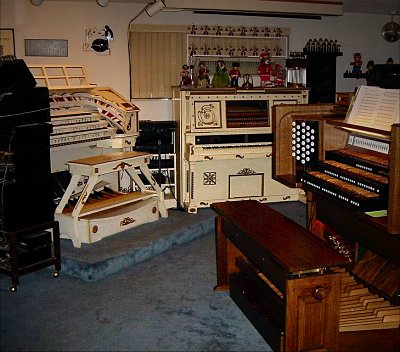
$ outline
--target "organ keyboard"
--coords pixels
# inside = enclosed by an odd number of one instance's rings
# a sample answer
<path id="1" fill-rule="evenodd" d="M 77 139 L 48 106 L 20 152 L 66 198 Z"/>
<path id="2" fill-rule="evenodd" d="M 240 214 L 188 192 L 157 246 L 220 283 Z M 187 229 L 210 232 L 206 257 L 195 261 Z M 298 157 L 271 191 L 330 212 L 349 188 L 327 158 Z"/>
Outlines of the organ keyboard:
<path id="1" fill-rule="evenodd" d="M 83 66 L 63 65 L 31 65 L 29 66 L 39 86 L 47 86 L 50 94 L 50 102 L 51 122 L 54 127 L 50 139 L 52 172 L 62 171 L 66 169 L 66 162 L 77 157 L 102 154 L 102 148 L 116 148 L 121 149 L 134 147 L 138 133 L 138 108 L 127 100 L 114 90 L 108 87 L 97 87 L 89 82 Z"/>

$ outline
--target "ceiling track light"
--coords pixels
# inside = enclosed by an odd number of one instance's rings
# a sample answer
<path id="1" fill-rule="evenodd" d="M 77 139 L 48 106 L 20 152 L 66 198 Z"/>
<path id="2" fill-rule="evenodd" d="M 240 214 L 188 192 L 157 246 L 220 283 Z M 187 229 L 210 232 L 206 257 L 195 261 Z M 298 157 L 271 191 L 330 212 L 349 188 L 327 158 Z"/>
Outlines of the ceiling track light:
<path id="1" fill-rule="evenodd" d="M 149 4 L 145 11 L 146 11 L 147 15 L 151 17 L 153 16 L 165 8 L 165 4 L 163 0 L 155 0 L 153 3 Z"/>
<path id="2" fill-rule="evenodd" d="M 30 0 L 33 5 L 37 6 L 41 5 L 44 1 L 45 0 Z"/>
<path id="3" fill-rule="evenodd" d="M 106 7 L 109 3 L 110 0 L 96 0 L 96 1 L 99 6 Z"/>

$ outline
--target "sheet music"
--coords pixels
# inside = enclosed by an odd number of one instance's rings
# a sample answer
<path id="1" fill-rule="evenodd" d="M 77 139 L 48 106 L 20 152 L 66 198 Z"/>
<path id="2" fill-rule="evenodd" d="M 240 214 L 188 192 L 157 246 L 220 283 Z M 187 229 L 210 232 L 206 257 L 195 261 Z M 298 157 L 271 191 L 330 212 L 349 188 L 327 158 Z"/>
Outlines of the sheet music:
<path id="1" fill-rule="evenodd" d="M 361 86 L 358 91 L 352 108 L 348 117 L 347 123 L 382 130 L 391 131 L 391 125 L 400 122 L 399 113 L 400 115 L 400 89 L 387 89 L 371 86 Z"/>

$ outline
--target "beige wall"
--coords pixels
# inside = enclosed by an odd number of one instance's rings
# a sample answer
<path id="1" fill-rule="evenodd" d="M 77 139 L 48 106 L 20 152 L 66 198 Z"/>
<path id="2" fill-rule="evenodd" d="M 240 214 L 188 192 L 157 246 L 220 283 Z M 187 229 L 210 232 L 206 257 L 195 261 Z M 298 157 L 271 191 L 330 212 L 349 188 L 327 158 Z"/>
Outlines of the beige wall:
<path id="1" fill-rule="evenodd" d="M 129 69 L 127 39 L 128 24 L 144 6 L 143 4 L 118 3 L 111 1 L 107 7 L 103 8 L 97 5 L 95 0 L 85 2 L 67 1 L 46 1 L 40 6 L 33 6 L 29 0 L 0 0 L 0 28 L 15 28 L 16 55 L 30 64 L 81 64 L 86 67 L 90 80 L 99 85 L 110 86 L 129 99 Z M 348 14 L 338 17 L 326 17 L 319 21 L 315 20 L 286 19 L 254 17 L 206 15 L 194 15 L 189 12 L 174 12 L 166 11 L 149 18 L 145 13 L 136 18 L 135 23 L 180 24 L 206 24 L 276 26 L 289 27 L 291 31 L 289 51 L 301 51 L 309 38 L 320 38 L 337 39 L 342 46 L 343 56 L 337 58 L 337 91 L 353 91 L 357 85 L 365 84 L 365 80 L 343 79 L 343 73 L 349 68 L 353 52 L 358 51 L 362 53 L 365 65 L 368 60 L 373 60 L 377 63 L 383 63 L 389 55 L 399 64 L 399 43 L 389 43 L 384 41 L 380 34 L 382 26 L 390 20 L 390 16 L 374 15 Z M 24 57 L 24 39 L 68 39 L 69 53 L 68 58 Z M 111 46 L 111 55 L 101 55 L 91 51 L 82 51 L 85 40 L 85 29 L 93 27 L 101 29 L 108 24 L 114 32 L 115 39 Z M 168 101 L 137 101 L 137 105 L 142 109 L 140 119 L 170 119 L 170 105 Z M 160 66 L 163 59 L 160 52 Z"/>

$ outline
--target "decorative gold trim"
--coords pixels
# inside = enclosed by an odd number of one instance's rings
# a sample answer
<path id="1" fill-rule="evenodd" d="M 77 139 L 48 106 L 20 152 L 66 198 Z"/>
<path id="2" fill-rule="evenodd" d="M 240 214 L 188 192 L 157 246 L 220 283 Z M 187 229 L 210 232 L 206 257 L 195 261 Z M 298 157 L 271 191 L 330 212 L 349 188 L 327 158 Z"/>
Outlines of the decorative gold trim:
<path id="1" fill-rule="evenodd" d="M 129 164 L 125 162 L 121 162 L 121 163 L 114 167 L 113 170 L 118 170 L 116 169 L 121 168 L 123 171 L 125 167 L 132 167 L 132 164 Z"/>
<path id="2" fill-rule="evenodd" d="M 135 220 L 134 219 L 130 217 L 128 217 L 124 218 L 122 221 L 121 219 L 120 226 L 125 226 L 135 222 Z"/>

